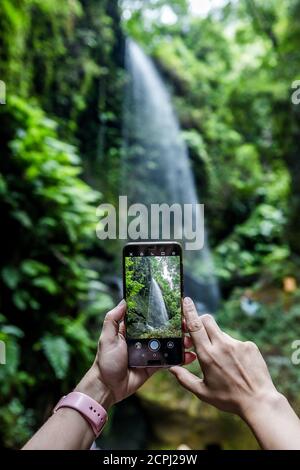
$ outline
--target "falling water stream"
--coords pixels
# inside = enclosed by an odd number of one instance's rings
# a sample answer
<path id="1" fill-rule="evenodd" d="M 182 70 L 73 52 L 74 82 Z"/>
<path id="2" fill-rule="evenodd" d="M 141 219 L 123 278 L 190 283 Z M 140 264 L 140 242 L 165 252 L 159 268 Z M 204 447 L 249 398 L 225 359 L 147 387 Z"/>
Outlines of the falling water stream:
<path id="1" fill-rule="evenodd" d="M 152 328 L 159 328 L 164 327 L 167 323 L 169 319 L 166 307 L 161 290 L 161 289 L 156 280 L 152 276 L 150 287 L 148 309 L 147 320 L 147 324 Z"/>
<path id="2" fill-rule="evenodd" d="M 142 203 L 148 207 L 152 204 L 166 203 L 170 205 L 176 203 L 182 205 L 199 203 L 192 173 L 187 148 L 181 136 L 180 126 L 172 105 L 170 94 L 154 63 L 134 41 L 128 39 L 126 49 L 126 67 L 128 74 L 128 80 L 124 102 L 124 153 L 122 161 L 122 194 L 127 195 L 129 204 Z M 195 299 L 201 312 L 215 310 L 218 303 L 218 287 L 213 274 L 213 266 L 207 240 L 205 244 L 201 250 L 184 252 L 185 266 L 185 294 L 190 295 Z"/>

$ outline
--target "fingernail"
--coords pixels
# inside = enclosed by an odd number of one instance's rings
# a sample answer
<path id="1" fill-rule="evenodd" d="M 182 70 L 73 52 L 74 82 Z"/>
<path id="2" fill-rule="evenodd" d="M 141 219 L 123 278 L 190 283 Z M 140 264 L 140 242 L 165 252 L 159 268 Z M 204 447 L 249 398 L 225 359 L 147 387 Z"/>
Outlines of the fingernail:
<path id="1" fill-rule="evenodd" d="M 184 299 L 184 303 L 185 305 L 189 305 L 193 304 L 193 302 L 191 298 L 189 297 L 185 297 Z"/>
<path id="2" fill-rule="evenodd" d="M 117 307 L 124 306 L 126 303 L 127 302 L 123 299 L 118 303 Z"/>
<path id="3" fill-rule="evenodd" d="M 205 317 L 213 318 L 213 316 L 212 315 L 208 313 L 204 313 L 204 314 L 200 316 Z"/>

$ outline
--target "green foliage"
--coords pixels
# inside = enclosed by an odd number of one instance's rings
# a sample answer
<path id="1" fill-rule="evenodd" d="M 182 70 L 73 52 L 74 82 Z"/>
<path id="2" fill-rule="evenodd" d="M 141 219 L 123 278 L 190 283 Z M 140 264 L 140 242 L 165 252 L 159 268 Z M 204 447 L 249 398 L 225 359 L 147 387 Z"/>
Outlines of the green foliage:
<path id="1" fill-rule="evenodd" d="M 218 276 L 222 279 L 233 279 L 237 281 L 243 278 L 254 275 L 258 277 L 262 273 L 271 275 L 274 280 L 280 280 L 284 276 L 289 274 L 292 269 L 288 261 L 290 254 L 290 250 L 284 239 L 284 230 L 286 219 L 282 211 L 270 205 L 260 203 L 252 213 L 248 220 L 236 227 L 234 233 L 221 243 L 216 250 L 216 260 Z"/>
<path id="2" fill-rule="evenodd" d="M 0 416 L 3 444 L 10 446 L 19 446 L 28 437 L 33 425 L 40 419 L 40 414 L 57 393 L 56 379 L 61 381 L 61 389 L 74 386 L 75 377 L 69 375 L 71 363 L 75 367 L 77 377 L 89 366 L 97 344 L 98 330 L 94 321 L 88 320 L 96 302 L 98 317 L 109 303 L 107 294 L 102 285 L 96 292 L 93 286 L 99 275 L 88 267 L 88 260 L 84 253 L 85 249 L 93 245 L 96 225 L 95 206 L 100 199 L 100 195 L 87 186 L 79 177 L 81 170 L 75 149 L 58 139 L 55 122 L 46 117 L 39 107 L 25 103 L 22 99 L 10 96 L 7 105 L 0 110 L 1 123 L 5 128 L 5 140 L 1 142 L 3 152 L 0 165 L 1 179 L 3 183 L 0 201 L 2 218 L 6 231 L 7 239 L 1 272 L 2 311 L 1 338 L 7 345 L 7 364 L 0 368 L 1 382 Z M 22 432 L 18 431 L 13 435 L 10 426 L 13 421 L 20 427 L 27 415 L 31 416 Z M 34 395 L 42 395 L 41 409 L 31 410 Z M 94 291 L 92 304 L 87 304 L 88 293 Z M 40 371 L 38 378 L 33 374 L 36 369 Z M 24 393 L 29 386 L 30 394 Z"/>
<path id="3" fill-rule="evenodd" d="M 41 344 L 46 357 L 53 369 L 56 377 L 59 379 L 65 378 L 69 368 L 70 358 L 70 349 L 68 344 L 63 337 L 58 337 L 47 334 L 46 336 L 41 339 Z"/>
<path id="4" fill-rule="evenodd" d="M 299 339 L 300 335 L 300 295 L 299 291 L 292 294 L 282 294 L 278 288 L 277 293 L 277 300 L 272 289 L 269 301 L 263 300 L 269 289 L 265 286 L 264 288 L 257 288 L 252 291 L 252 295 L 256 298 L 259 306 L 255 316 L 249 316 L 242 310 L 241 303 L 241 296 L 245 293 L 239 289 L 234 292 L 230 299 L 219 312 L 218 317 L 218 321 L 221 327 L 236 338 L 244 341 L 248 340 L 253 341 L 259 346 L 268 364 L 271 373 L 277 387 L 293 401 L 299 394 L 300 381 L 299 366 L 292 363 L 291 357 L 293 352 L 292 345 L 293 341 Z"/>
<path id="5" fill-rule="evenodd" d="M 143 288 L 147 285 L 147 281 L 148 273 L 146 273 L 143 265 L 143 261 L 138 259 L 134 260 L 130 257 L 126 257 L 125 261 L 126 283 L 126 296 L 128 309 L 131 310 L 135 308 L 136 302 L 135 298 L 136 298 Z"/>
<path id="6" fill-rule="evenodd" d="M 22 445 L 60 394 L 70 389 L 92 361 L 99 333 L 99 321 L 107 310 L 113 306 L 110 290 L 99 280 L 99 274 L 92 269 L 86 251 L 100 258 L 95 243 L 95 207 L 101 196 L 82 181 L 82 176 L 107 195 L 118 181 L 115 169 L 119 155 L 119 91 L 122 81 L 119 64 L 122 59 L 114 44 L 122 42 L 117 5 L 107 0 L 62 0 L 2 0 L 0 12 L 0 79 L 7 83 L 7 105 L 0 107 L 1 138 L 0 193 L 1 214 L 7 242 L 0 264 L 1 295 L 0 304 L 3 315 L 0 335 L 7 344 L 8 364 L 0 368 L 0 443 L 11 448 Z M 99 171 L 106 171 L 107 177 L 99 179 Z"/>
<path id="7" fill-rule="evenodd" d="M 13 398 L 6 406 L 0 408 L 0 419 L 4 442 L 7 447 L 14 447 L 23 443 L 31 437 L 32 429 L 34 422 L 33 415 L 33 411 L 29 409 L 25 409 L 24 405 L 21 402 L 18 398 Z"/>
<path id="8" fill-rule="evenodd" d="M 225 286 L 244 285 L 247 278 L 258 279 L 261 274 L 273 277 L 277 280 L 288 272 L 295 272 L 299 268 L 290 264 L 290 257 L 298 245 L 299 233 L 297 211 L 299 200 L 299 169 L 297 162 L 299 135 L 299 107 L 290 110 L 291 82 L 296 79 L 299 68 L 299 56 L 295 52 L 299 47 L 299 29 L 292 12 L 299 10 L 299 2 L 295 1 L 289 10 L 287 2 L 281 2 L 280 7 L 272 1 L 239 2 L 223 8 L 220 14 L 197 18 L 181 12 L 174 25 L 168 25 L 146 19 L 149 8 L 155 9 L 156 15 L 168 2 L 163 2 L 156 5 L 131 4 L 131 15 L 127 15 L 125 26 L 152 55 L 172 87 L 175 105 L 184 130 L 183 135 L 189 148 L 200 199 L 204 203 L 210 243 L 214 248 L 218 273 Z M 288 65 L 292 57 L 293 68 Z M 146 28 L 147 34 L 141 34 Z"/>
<path id="9" fill-rule="evenodd" d="M 25 390 L 32 386 L 34 382 L 34 377 L 24 370 L 19 370 L 20 366 L 20 347 L 19 342 L 24 336 L 23 331 L 14 325 L 8 324 L 4 315 L 0 315 L 0 340 L 4 342 L 6 354 L 6 365 L 0 365 L 0 376 L 1 392 L 0 409 L 1 439 L 3 444 L 9 447 L 14 447 L 21 444 L 29 438 L 31 434 L 34 421 L 34 414 L 32 410 L 24 405 L 25 397 Z"/>

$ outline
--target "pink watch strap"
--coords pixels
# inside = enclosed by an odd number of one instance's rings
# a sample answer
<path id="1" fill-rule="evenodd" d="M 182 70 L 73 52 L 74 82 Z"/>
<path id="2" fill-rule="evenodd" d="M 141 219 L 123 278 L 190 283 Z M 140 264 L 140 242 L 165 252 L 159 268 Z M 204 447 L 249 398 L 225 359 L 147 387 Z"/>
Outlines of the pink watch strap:
<path id="1" fill-rule="evenodd" d="M 100 433 L 107 420 L 107 412 L 100 404 L 90 397 L 80 392 L 73 391 L 67 395 L 62 397 L 54 408 L 53 413 L 57 412 L 60 408 L 64 407 L 68 407 L 73 409 L 77 411 L 88 421 L 97 437 Z"/>

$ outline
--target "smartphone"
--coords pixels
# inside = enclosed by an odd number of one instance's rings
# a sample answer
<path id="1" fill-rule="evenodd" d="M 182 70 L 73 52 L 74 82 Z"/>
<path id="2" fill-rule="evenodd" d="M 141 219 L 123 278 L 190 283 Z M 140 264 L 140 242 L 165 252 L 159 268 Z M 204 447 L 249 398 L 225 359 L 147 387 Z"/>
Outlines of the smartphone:
<path id="1" fill-rule="evenodd" d="M 127 304 L 127 310 L 125 319 L 126 331 L 126 338 L 128 349 L 128 361 L 130 367 L 168 367 L 174 365 L 182 364 L 184 351 L 183 344 L 182 317 L 183 279 L 182 258 L 182 249 L 179 243 L 171 242 L 163 242 L 159 243 L 128 243 L 123 250 L 123 274 L 124 294 Z"/>

